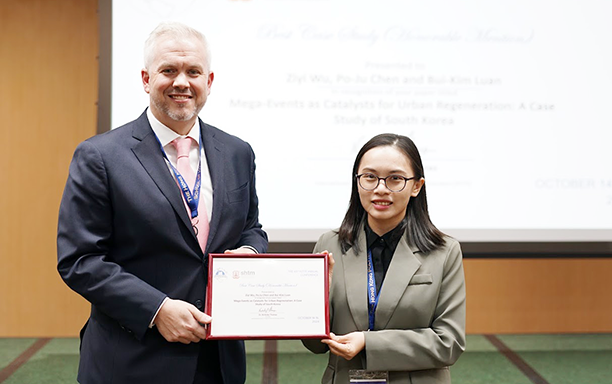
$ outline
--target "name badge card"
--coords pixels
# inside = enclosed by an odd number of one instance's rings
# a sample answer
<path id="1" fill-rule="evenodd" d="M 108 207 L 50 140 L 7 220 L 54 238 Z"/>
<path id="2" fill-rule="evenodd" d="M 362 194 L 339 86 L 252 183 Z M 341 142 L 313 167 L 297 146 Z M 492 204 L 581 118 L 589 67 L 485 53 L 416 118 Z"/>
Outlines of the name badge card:
<path id="1" fill-rule="evenodd" d="M 212 317 L 212 321 L 207 328 L 207 339 L 316 339 L 329 338 L 329 294 L 328 255 L 324 254 L 209 254 L 208 282 L 206 300 L 206 313 Z"/>
<path id="2" fill-rule="evenodd" d="M 388 372 L 382 371 L 377 371 L 355 370 L 349 370 L 349 383 L 362 384 L 383 384 L 388 382 Z"/>

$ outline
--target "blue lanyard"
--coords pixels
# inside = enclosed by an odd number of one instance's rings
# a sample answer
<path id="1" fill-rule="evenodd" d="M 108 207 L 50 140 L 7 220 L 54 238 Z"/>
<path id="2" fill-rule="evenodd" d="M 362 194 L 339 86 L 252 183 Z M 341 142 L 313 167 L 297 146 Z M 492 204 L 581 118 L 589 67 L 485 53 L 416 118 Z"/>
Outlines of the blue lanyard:
<path id="1" fill-rule="evenodd" d="M 198 216 L 198 209 L 201 185 L 201 158 L 202 144 L 200 139 L 199 148 L 199 163 L 195 183 L 193 189 L 193 193 L 191 192 L 187 183 L 179 172 L 172 164 L 169 160 L 164 149 L 156 135 L 156 138 L 160 146 L 163 155 L 167 162 L 170 166 L 177 180 L 185 200 L 190 210 L 192 220 Z"/>
<path id="2" fill-rule="evenodd" d="M 379 292 L 377 293 L 374 271 L 373 269 L 372 254 L 371 250 L 368 250 L 367 268 L 368 304 L 369 326 L 369 330 L 374 330 L 375 317 L 375 313 L 377 306 L 379 298 Z"/>

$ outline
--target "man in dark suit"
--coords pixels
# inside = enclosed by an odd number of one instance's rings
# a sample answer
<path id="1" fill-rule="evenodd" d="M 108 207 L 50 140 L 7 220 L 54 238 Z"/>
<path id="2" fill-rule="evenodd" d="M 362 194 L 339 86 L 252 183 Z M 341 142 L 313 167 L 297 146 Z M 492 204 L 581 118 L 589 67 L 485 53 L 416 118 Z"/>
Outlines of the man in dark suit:
<path id="1" fill-rule="evenodd" d="M 254 153 L 247 143 L 201 121 L 197 116 L 207 100 L 214 77 L 210 67 L 210 55 L 205 38 L 197 31 L 176 22 L 157 26 L 145 44 L 145 68 L 142 72 L 143 87 L 150 96 L 150 107 L 136 120 L 107 133 L 90 138 L 79 145 L 74 154 L 59 213 L 58 240 L 58 271 L 67 284 L 91 303 L 91 314 L 81 333 L 80 361 L 78 379 L 80 383 L 146 384 L 243 383 L 247 374 L 243 341 L 205 341 L 205 327 L 212 319 L 203 312 L 207 279 L 207 254 L 222 252 L 254 253 L 267 251 L 267 237 L 258 220 L 258 199 L 256 195 Z M 187 142 L 183 155 L 178 142 Z"/>

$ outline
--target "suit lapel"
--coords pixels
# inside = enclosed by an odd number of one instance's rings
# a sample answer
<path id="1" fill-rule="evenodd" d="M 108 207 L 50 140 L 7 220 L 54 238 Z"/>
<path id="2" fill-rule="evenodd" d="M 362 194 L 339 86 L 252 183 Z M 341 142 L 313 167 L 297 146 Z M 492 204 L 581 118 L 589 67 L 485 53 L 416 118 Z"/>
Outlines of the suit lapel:
<path id="1" fill-rule="evenodd" d="M 150 126 L 145 111 L 135 122 L 135 126 L 133 132 L 133 136 L 138 142 L 132 149 L 134 154 L 179 216 L 184 225 L 188 227 L 197 243 L 197 238 L 194 231 L 179 190 L 169 171 L 161 152 L 160 145 Z"/>
<path id="2" fill-rule="evenodd" d="M 347 294 L 347 299 L 351 314 L 359 330 L 367 330 L 369 325 L 368 314 L 367 289 L 366 285 L 367 279 L 367 258 L 366 254 L 367 250 L 365 232 L 361 230 L 357 243 L 361 252 L 355 253 L 355 247 L 350 248 L 343 256 L 343 267 L 345 287 Z"/>
<path id="3" fill-rule="evenodd" d="M 404 294 L 412 277 L 419 268 L 421 264 L 419 260 L 415 257 L 406 240 L 406 236 L 403 235 L 396 249 L 384 280 L 381 290 L 375 318 L 375 325 L 376 329 L 385 329 L 401 298 Z"/>
<path id="4" fill-rule="evenodd" d="M 217 249 L 212 243 L 218 229 L 224 202 L 225 190 L 225 170 L 223 154 L 224 154 L 224 144 L 216 138 L 213 130 L 207 125 L 200 120 L 201 134 L 201 139 L 203 142 L 204 149 L 213 187 L 213 204 L 210 224 L 209 229 L 209 234 L 206 247 L 208 253 L 208 249 Z"/>

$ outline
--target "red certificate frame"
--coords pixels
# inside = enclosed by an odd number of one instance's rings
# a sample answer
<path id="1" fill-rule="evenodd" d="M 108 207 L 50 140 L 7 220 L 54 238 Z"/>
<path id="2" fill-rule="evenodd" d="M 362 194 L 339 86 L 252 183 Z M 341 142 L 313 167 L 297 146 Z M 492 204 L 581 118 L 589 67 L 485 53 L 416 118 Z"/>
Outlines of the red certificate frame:
<path id="1" fill-rule="evenodd" d="M 208 260 L 208 279 L 205 311 L 213 319 L 206 329 L 207 339 L 321 339 L 330 337 L 329 312 L 329 275 L 327 254 L 220 254 L 210 253 Z"/>

